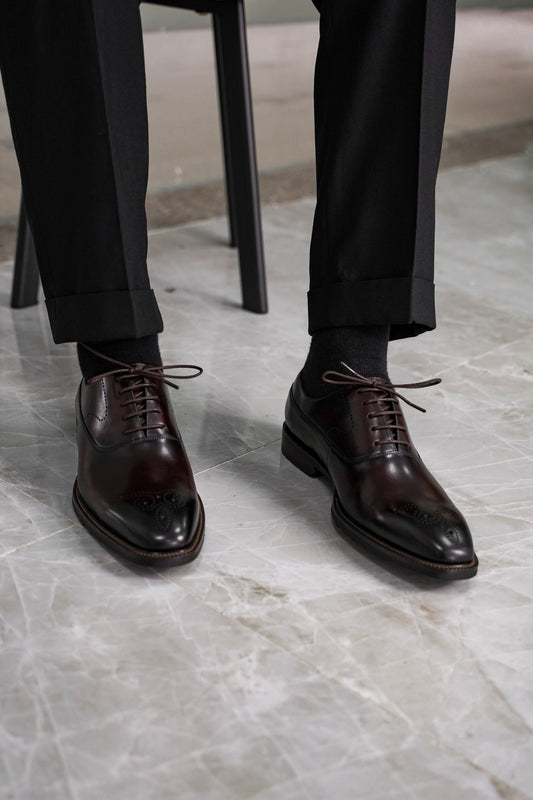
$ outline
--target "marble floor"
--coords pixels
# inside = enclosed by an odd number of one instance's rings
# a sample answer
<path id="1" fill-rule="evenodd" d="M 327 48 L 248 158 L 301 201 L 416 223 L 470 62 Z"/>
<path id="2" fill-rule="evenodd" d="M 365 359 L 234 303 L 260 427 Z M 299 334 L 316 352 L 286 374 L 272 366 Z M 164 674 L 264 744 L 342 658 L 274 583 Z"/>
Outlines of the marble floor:
<path id="1" fill-rule="evenodd" d="M 328 486 L 305 477 L 280 456 L 280 433 L 285 393 L 306 352 L 305 307 L 307 245 L 313 206 L 312 199 L 263 209 L 271 312 L 262 317 L 240 311 L 236 254 L 224 246 L 225 220 L 214 220 L 150 235 L 151 274 L 166 322 L 164 358 L 203 364 L 205 376 L 182 387 L 173 399 L 207 511 L 207 537 L 203 553 L 193 564 L 163 572 L 129 567 L 113 559 L 77 523 L 69 502 L 76 461 L 72 401 L 78 378 L 72 346 L 53 346 L 42 307 L 13 312 L 7 309 L 12 263 L 0 264 L 0 355 L 1 373 L 0 520 L 1 649 L 0 654 L 0 799 L 5 800 L 321 800 L 452 800 L 522 800 L 533 797 L 533 285 L 533 156 L 522 156 L 447 171 L 440 176 L 438 223 L 438 332 L 391 346 L 392 378 L 403 381 L 442 375 L 443 385 L 416 394 L 428 415 L 407 409 L 412 432 L 427 462 L 470 519 L 480 560 L 480 574 L 473 580 L 446 585 L 383 567 L 350 548 L 331 529 Z"/>

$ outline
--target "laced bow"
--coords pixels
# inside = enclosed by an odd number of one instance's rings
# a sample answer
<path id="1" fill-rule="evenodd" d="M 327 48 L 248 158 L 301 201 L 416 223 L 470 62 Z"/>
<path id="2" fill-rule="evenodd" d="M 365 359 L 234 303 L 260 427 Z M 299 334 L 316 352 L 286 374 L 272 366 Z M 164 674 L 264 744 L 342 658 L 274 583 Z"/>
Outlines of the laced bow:
<path id="1" fill-rule="evenodd" d="M 151 429 L 165 427 L 163 422 L 148 424 L 147 417 L 148 413 L 161 413 L 158 395 L 152 392 L 155 388 L 154 381 L 165 384 L 177 390 L 179 386 L 172 381 L 192 379 L 200 376 L 203 372 L 201 367 L 194 365 L 175 365 L 155 366 L 139 364 L 128 364 L 100 353 L 85 344 L 80 343 L 86 349 L 98 358 L 114 364 L 116 368 L 90 378 L 87 382 L 90 385 L 106 377 L 112 377 L 125 385 L 118 391 L 121 395 L 132 391 L 133 397 L 121 403 L 121 407 L 133 406 L 133 411 L 122 416 L 123 421 L 139 417 L 143 420 L 143 424 L 124 430 L 123 435 Z M 192 374 L 164 374 L 169 370 L 192 370 Z M 155 405 L 149 408 L 148 401 L 153 401 Z"/>
<path id="2" fill-rule="evenodd" d="M 397 391 L 397 389 L 413 389 L 424 388 L 440 384 L 442 381 L 441 377 L 413 383 L 403 384 L 393 384 L 383 379 L 377 378 L 367 378 L 358 373 L 344 362 L 341 362 L 341 366 L 348 370 L 350 374 L 329 370 L 322 374 L 322 379 L 327 383 L 337 385 L 357 386 L 369 390 L 373 390 L 386 393 L 387 396 L 397 398 L 402 400 L 412 407 L 426 414 L 426 409 L 416 404 L 409 400 Z"/>

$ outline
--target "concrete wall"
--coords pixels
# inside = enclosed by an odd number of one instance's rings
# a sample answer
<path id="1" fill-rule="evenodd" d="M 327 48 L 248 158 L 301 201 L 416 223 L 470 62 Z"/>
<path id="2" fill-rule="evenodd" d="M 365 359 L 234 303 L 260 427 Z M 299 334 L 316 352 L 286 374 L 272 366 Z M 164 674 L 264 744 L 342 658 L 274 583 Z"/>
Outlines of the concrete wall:
<path id="1" fill-rule="evenodd" d="M 246 0 L 247 19 L 250 24 L 293 22 L 312 20 L 316 18 L 317 14 L 310 0 Z M 193 12 L 177 9 L 170 9 L 158 6 L 143 4 L 142 9 L 143 23 L 146 30 L 172 29 L 202 27 L 208 25 L 208 18 L 201 17 Z M 458 0 L 457 8 L 524 8 L 533 7 L 533 0 Z"/>

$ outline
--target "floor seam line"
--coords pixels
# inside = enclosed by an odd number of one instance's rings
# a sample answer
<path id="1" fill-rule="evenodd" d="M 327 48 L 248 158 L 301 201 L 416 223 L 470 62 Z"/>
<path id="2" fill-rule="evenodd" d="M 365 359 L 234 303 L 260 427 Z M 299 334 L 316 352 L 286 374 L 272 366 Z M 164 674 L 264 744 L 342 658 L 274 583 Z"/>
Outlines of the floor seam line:
<path id="1" fill-rule="evenodd" d="M 71 524 L 54 532 L 38 538 L 29 542 L 24 543 L 5 552 L 0 554 L 0 561 L 6 558 L 11 555 L 31 546 L 37 544 L 53 537 L 61 533 L 63 533 L 76 527 L 76 523 L 71 523 Z"/>
<path id="2" fill-rule="evenodd" d="M 523 334 L 516 338 L 492 348 L 482 353 L 457 363 L 456 365 L 446 367 L 438 372 L 445 374 L 471 364 L 477 360 L 493 354 L 507 347 L 511 346 L 531 337 L 531 331 Z"/>
<path id="3" fill-rule="evenodd" d="M 238 455 L 225 460 L 212 466 L 199 471 L 194 473 L 195 477 L 199 476 L 225 465 L 241 459 L 249 455 L 257 452 L 271 445 L 281 441 L 281 437 L 249 450 L 244 453 Z"/>
<path id="4" fill-rule="evenodd" d="M 46 503 L 30 494 L 23 488 L 21 486 L 14 483 L 8 483 L 4 481 L 6 485 L 10 486 L 14 488 L 30 500 L 40 505 L 40 506 L 48 511 L 51 511 L 66 520 L 71 524 L 76 524 L 76 520 L 71 518 L 61 511 L 51 505 L 46 504 Z"/>

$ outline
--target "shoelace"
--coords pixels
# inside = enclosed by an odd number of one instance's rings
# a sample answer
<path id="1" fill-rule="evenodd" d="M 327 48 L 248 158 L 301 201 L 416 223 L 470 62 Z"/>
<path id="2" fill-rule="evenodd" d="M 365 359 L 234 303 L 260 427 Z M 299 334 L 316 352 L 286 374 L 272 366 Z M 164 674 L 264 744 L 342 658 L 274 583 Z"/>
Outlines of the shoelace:
<path id="1" fill-rule="evenodd" d="M 164 422 L 148 423 L 148 414 L 162 414 L 158 394 L 154 391 L 157 387 L 156 382 L 163 383 L 177 390 L 179 386 L 168 379 L 183 380 L 199 377 L 203 372 L 202 368 L 195 365 L 176 365 L 154 366 L 137 364 L 131 365 L 112 358 L 98 352 L 87 345 L 81 345 L 94 355 L 101 359 L 117 365 L 117 368 L 92 377 L 86 382 L 90 385 L 106 377 L 112 377 L 122 387 L 118 390 L 119 396 L 131 392 L 133 397 L 123 400 L 119 405 L 124 409 L 131 407 L 130 412 L 122 416 L 123 422 L 135 418 L 141 418 L 141 424 L 134 427 L 126 427 L 122 432 L 124 436 L 141 431 L 164 428 Z M 193 374 L 163 374 L 169 370 L 193 370 Z M 153 405 L 148 409 L 148 401 L 152 401 Z"/>
<path id="2" fill-rule="evenodd" d="M 379 378 L 367 378 L 358 373 L 345 363 L 341 361 L 341 366 L 348 370 L 349 374 L 339 372 L 332 370 L 326 371 L 321 377 L 327 384 L 352 386 L 357 387 L 357 392 L 362 394 L 371 392 L 378 396 L 362 402 L 366 406 L 370 403 L 377 403 L 382 410 L 367 414 L 368 419 L 382 418 L 382 424 L 372 426 L 371 431 L 376 432 L 382 430 L 391 431 L 393 438 L 389 440 L 374 440 L 374 446 L 389 444 L 403 445 L 409 447 L 411 443 L 406 439 L 400 438 L 402 432 L 407 433 L 407 426 L 399 424 L 399 419 L 403 417 L 403 413 L 399 405 L 399 400 L 403 400 L 410 406 L 426 414 L 426 409 L 414 403 L 399 393 L 396 389 L 413 389 L 424 388 L 437 385 L 442 382 L 442 378 L 437 378 L 419 382 L 406 384 L 394 384 Z M 388 407 L 383 409 L 382 403 L 386 403 Z"/>

